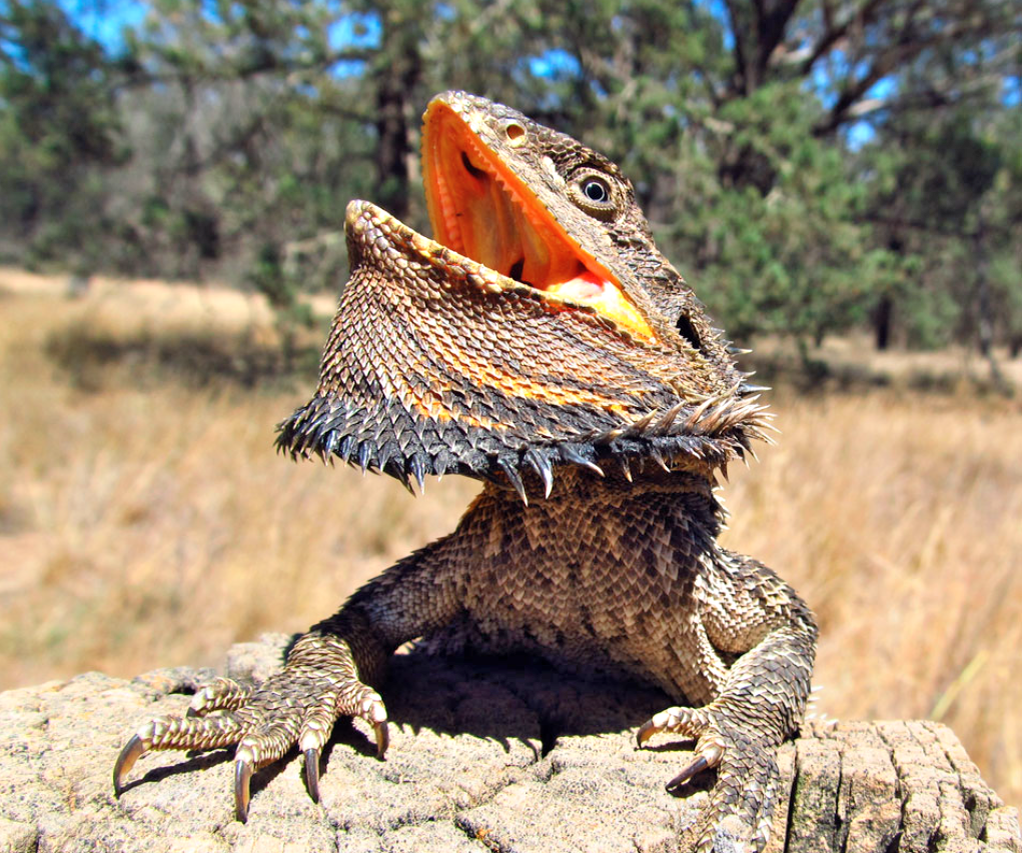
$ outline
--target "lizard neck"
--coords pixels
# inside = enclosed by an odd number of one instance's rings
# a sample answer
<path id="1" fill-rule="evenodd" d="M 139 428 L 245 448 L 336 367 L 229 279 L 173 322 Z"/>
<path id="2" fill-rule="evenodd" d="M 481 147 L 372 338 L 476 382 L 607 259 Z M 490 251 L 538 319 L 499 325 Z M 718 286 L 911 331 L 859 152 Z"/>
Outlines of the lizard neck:
<path id="1" fill-rule="evenodd" d="M 717 495 L 711 479 L 702 473 L 686 471 L 664 471 L 651 462 L 642 473 L 631 481 L 620 472 L 608 471 L 604 477 L 584 468 L 565 469 L 555 480 L 549 497 L 544 497 L 542 481 L 534 475 L 525 479 L 524 485 L 528 496 L 528 506 L 524 506 L 518 493 L 503 481 L 488 481 L 479 500 L 503 504 L 505 518 L 553 515 L 575 512 L 591 517 L 595 513 L 605 512 L 621 517 L 632 517 L 637 513 L 653 511 L 666 523 L 676 524 L 680 517 L 684 518 L 686 527 L 696 527 L 711 540 L 715 540 L 724 525 L 727 514 Z"/>

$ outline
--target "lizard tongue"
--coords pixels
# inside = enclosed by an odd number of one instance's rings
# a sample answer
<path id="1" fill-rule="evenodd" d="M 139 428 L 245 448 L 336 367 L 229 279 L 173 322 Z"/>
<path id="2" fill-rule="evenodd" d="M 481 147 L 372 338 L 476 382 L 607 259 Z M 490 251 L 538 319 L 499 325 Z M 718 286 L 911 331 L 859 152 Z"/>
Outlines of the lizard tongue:
<path id="1" fill-rule="evenodd" d="M 584 302 L 599 301 L 606 293 L 605 282 L 593 273 L 587 270 L 572 278 L 560 283 L 546 285 L 544 289 L 546 292 L 577 301 Z"/>
<path id="2" fill-rule="evenodd" d="M 642 335 L 646 328 L 645 322 L 634 307 L 625 297 L 619 288 L 587 269 L 572 278 L 562 282 L 548 284 L 543 291 L 590 306 L 622 327 L 636 334 Z"/>

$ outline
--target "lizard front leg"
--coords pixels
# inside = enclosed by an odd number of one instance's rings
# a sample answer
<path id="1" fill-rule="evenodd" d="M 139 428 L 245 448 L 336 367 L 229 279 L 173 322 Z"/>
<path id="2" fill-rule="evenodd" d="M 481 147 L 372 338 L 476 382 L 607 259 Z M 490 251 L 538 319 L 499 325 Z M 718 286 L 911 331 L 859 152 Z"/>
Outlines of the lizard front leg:
<path id="1" fill-rule="evenodd" d="M 776 748 L 797 731 L 805 711 L 815 653 L 817 628 L 810 610 L 787 585 L 762 564 L 724 552 L 705 582 L 708 593 L 701 603 L 706 636 L 723 655 L 738 655 L 727 672 L 719 694 L 708 704 L 699 708 L 673 707 L 653 716 L 638 732 L 639 747 L 660 731 L 674 733 L 696 740 L 694 758 L 684 770 L 667 783 L 668 790 L 678 790 L 702 770 L 717 767 L 717 778 L 708 806 L 689 833 L 693 850 L 761 850 L 768 839 L 778 780 Z"/>
<path id="2" fill-rule="evenodd" d="M 283 669 L 254 689 L 220 677 L 196 694 L 186 717 L 159 717 L 142 725 L 120 753 L 114 768 L 114 790 L 119 796 L 128 773 L 139 757 L 151 750 L 174 749 L 203 750 L 235 745 L 235 814 L 240 821 L 247 819 L 251 778 L 255 770 L 281 758 L 296 743 L 303 752 L 309 793 L 318 802 L 319 757 L 335 722 L 341 716 L 361 717 L 374 728 L 378 756 L 382 757 L 388 745 L 387 710 L 376 688 L 383 680 L 389 656 L 399 645 L 446 624 L 457 614 L 462 600 L 448 567 L 453 534 L 399 562 L 357 591 L 336 615 L 314 626 L 293 645 Z"/>

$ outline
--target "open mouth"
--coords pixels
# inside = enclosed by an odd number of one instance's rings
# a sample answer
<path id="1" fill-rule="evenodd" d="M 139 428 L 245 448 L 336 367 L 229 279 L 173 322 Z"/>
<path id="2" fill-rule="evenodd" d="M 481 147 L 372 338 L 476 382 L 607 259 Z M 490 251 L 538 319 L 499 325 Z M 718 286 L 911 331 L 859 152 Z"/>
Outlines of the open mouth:
<path id="1" fill-rule="evenodd" d="M 507 277 L 547 294 L 589 307 L 636 337 L 651 341 L 654 332 L 624 294 L 615 277 L 571 239 L 533 192 L 484 144 L 449 105 L 434 100 L 425 117 L 423 144 L 423 172 L 427 204 L 435 241 Z"/>

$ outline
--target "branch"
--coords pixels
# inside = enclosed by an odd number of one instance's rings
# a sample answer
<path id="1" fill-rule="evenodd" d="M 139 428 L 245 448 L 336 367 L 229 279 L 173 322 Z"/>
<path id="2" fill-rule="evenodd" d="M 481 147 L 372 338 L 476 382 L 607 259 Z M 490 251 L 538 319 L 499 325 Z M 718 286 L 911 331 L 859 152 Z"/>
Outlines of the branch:
<path id="1" fill-rule="evenodd" d="M 739 24 L 739 18 L 735 6 L 736 0 L 725 0 L 728 12 L 731 30 L 734 41 L 734 53 L 738 74 L 736 79 L 734 88 L 742 95 L 749 95 L 748 82 L 748 67 L 745 52 L 742 29 Z"/>
<path id="2" fill-rule="evenodd" d="M 853 25 L 862 26 L 868 25 L 876 19 L 878 9 L 886 0 L 867 0 L 861 8 L 853 12 L 842 22 L 832 27 L 832 15 L 828 5 L 824 3 L 824 18 L 827 28 L 823 36 L 804 61 L 801 71 L 801 76 L 808 76 L 816 62 L 830 51 L 838 41 L 846 36 Z"/>
<path id="3" fill-rule="evenodd" d="M 163 85 L 184 82 L 218 82 L 242 80 L 266 74 L 284 72 L 291 74 L 312 71 L 323 71 L 338 63 L 348 61 L 369 61 L 377 55 L 375 50 L 352 48 L 331 52 L 313 61 L 285 60 L 275 54 L 263 55 L 259 62 L 234 65 L 226 62 L 217 66 L 203 65 L 196 69 L 187 71 L 171 67 L 171 71 L 156 72 L 145 70 L 140 65 L 129 70 L 122 81 L 114 89 L 136 88 L 159 84 Z"/>
<path id="4" fill-rule="evenodd" d="M 925 1 L 918 0 L 910 9 L 895 39 L 887 46 L 880 50 L 866 74 L 846 86 L 826 117 L 814 127 L 813 134 L 818 137 L 828 134 L 844 123 L 862 115 L 854 110 L 855 106 L 876 83 L 916 58 L 927 49 L 936 45 L 956 42 L 970 36 L 982 36 L 989 33 L 994 25 L 992 21 L 985 20 L 979 23 L 964 21 L 950 23 L 941 30 L 926 37 L 921 37 L 914 27 L 917 13 L 926 9 Z M 955 81 L 958 86 L 961 81 Z"/>
<path id="5" fill-rule="evenodd" d="M 790 21 L 801 0 L 782 0 L 775 8 L 765 11 L 761 5 L 757 2 L 757 82 L 764 77 L 766 71 L 777 48 L 783 41 Z"/>

